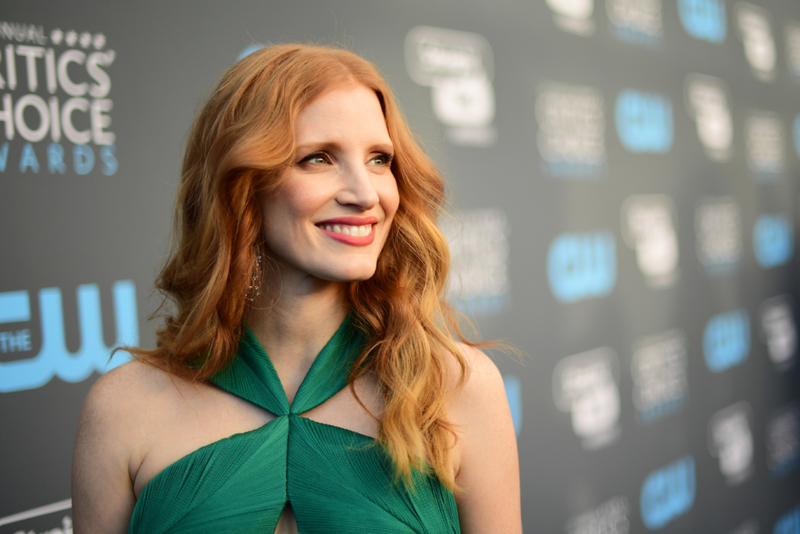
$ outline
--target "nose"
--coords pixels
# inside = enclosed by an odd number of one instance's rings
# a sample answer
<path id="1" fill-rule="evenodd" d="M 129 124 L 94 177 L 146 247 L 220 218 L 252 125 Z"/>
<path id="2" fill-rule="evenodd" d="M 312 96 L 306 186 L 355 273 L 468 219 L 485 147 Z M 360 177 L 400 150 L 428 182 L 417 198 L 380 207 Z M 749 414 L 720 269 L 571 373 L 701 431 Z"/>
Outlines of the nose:
<path id="1" fill-rule="evenodd" d="M 372 173 L 367 169 L 365 164 L 359 162 L 342 167 L 342 188 L 335 198 L 340 205 L 355 207 L 362 211 L 366 211 L 376 206 L 379 202 L 379 196 L 374 184 Z"/>

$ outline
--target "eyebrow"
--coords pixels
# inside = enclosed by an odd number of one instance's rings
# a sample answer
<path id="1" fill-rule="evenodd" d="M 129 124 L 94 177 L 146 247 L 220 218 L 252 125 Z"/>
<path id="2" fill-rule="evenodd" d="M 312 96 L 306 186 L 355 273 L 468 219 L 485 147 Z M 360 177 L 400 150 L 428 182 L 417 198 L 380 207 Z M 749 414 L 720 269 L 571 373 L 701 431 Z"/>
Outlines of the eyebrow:
<path id="1" fill-rule="evenodd" d="M 317 151 L 340 151 L 342 148 L 340 144 L 336 142 L 310 142 L 296 146 L 296 152 L 304 152 L 308 151 L 312 152 Z M 394 154 L 394 148 L 391 143 L 376 142 L 369 147 L 368 152 L 380 152 Z"/>

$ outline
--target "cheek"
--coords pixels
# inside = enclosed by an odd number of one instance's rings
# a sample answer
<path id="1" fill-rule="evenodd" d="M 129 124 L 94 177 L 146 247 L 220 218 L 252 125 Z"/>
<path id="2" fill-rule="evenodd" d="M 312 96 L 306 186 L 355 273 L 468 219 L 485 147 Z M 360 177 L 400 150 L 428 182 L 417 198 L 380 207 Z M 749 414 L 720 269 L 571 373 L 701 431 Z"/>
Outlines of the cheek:
<path id="1" fill-rule="evenodd" d="M 396 181 L 392 178 L 383 187 L 380 193 L 381 200 L 381 204 L 386 215 L 387 219 L 392 218 L 398 209 L 400 201 L 399 194 Z"/>

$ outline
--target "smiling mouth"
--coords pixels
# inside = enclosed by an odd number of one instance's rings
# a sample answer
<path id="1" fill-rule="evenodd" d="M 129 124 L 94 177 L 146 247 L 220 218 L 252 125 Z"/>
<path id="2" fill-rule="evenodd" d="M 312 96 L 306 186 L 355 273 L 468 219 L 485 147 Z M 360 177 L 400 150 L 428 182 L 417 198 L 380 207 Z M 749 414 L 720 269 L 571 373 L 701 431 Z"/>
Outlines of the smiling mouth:
<path id="1" fill-rule="evenodd" d="M 350 236 L 363 237 L 367 236 L 371 234 L 373 225 L 371 224 L 357 226 L 338 224 L 330 225 L 332 224 L 319 225 L 319 227 L 328 232 Z"/>
<path id="2" fill-rule="evenodd" d="M 372 244 L 375 238 L 375 228 L 378 223 L 377 217 L 339 217 L 315 223 L 318 228 L 329 237 L 343 244 L 354 246 L 366 246 Z"/>

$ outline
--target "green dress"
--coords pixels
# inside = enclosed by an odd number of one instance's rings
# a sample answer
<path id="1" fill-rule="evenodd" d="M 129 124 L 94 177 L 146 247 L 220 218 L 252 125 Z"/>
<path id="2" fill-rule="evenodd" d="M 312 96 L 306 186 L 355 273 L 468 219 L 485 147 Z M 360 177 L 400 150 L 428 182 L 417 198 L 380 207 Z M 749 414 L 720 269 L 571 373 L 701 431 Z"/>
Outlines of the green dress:
<path id="1" fill-rule="evenodd" d="M 394 483 L 391 461 L 376 440 L 363 434 L 310 420 L 299 415 L 321 404 L 345 387 L 353 362 L 363 347 L 364 339 L 352 325 L 348 316 L 314 361 L 290 406 L 279 378 L 267 355 L 252 332 L 246 328 L 233 363 L 210 380 L 219 387 L 275 414 L 276 418 L 258 429 L 230 436 L 196 450 L 167 467 L 147 484 L 136 503 L 129 527 L 129 533 L 273 533 L 286 502 L 292 506 L 300 534 L 367 533 L 460 533 L 455 497 L 436 478 L 415 473 L 413 491 Z"/>

